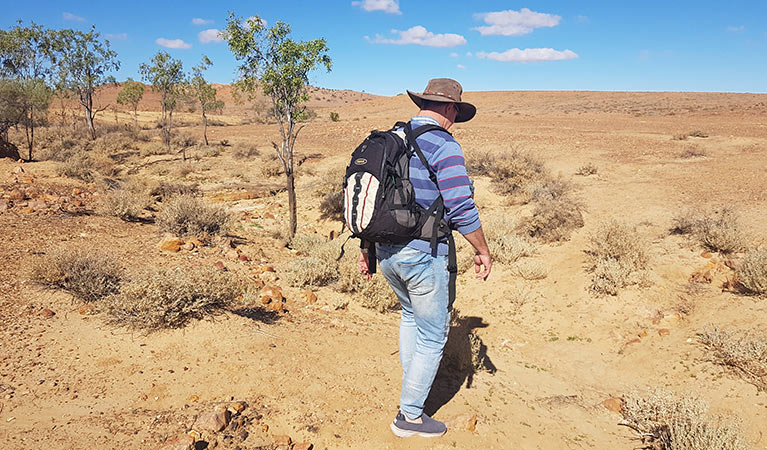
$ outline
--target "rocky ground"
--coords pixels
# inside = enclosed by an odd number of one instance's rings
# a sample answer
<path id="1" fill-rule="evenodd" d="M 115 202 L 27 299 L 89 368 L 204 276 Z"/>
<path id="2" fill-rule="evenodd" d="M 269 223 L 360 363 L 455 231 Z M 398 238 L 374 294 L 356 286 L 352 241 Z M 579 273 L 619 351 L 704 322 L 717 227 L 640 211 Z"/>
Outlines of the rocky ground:
<path id="1" fill-rule="evenodd" d="M 554 171 L 571 180 L 585 205 L 584 226 L 565 242 L 539 245 L 532 260 L 546 267 L 546 277 L 528 281 L 515 267 L 498 264 L 486 283 L 462 274 L 456 304 L 467 327 L 483 340 L 489 371 L 441 371 L 428 404 L 429 412 L 450 424 L 450 433 L 437 440 L 398 440 L 388 429 L 398 401 L 397 314 L 365 309 L 353 296 L 325 287 L 307 290 L 290 287 L 284 280 L 285 268 L 296 255 L 284 246 L 280 232 L 287 219 L 287 197 L 277 177 L 264 176 L 254 160 L 234 158 L 233 147 L 183 163 L 177 155 L 132 156 L 119 170 L 170 181 L 198 183 L 208 201 L 227 206 L 237 220 L 231 236 L 203 242 L 166 236 L 150 219 L 129 223 L 97 212 L 105 186 L 58 176 L 55 161 L 24 163 L 0 159 L 0 255 L 5 273 L 0 279 L 0 440 L 8 448 L 316 448 L 518 448 L 522 449 L 637 448 L 634 431 L 620 425 L 620 396 L 650 387 L 693 394 L 709 402 L 713 412 L 733 414 L 743 421 L 743 434 L 753 449 L 767 448 L 767 397 L 749 382 L 711 361 L 695 334 L 712 325 L 763 336 L 767 333 L 767 301 L 729 290 L 730 256 L 707 251 L 689 238 L 668 234 L 674 217 L 687 207 L 706 212 L 729 206 L 737 210 L 753 248 L 766 244 L 767 95 L 729 94 L 531 92 L 467 93 L 480 110 L 475 120 L 452 129 L 469 159 L 483 151 L 504 152 L 515 148 L 533 152 Z M 46 251 L 61 245 L 92 246 L 110 253 L 124 270 L 192 264 L 213 266 L 247 277 L 254 286 L 277 285 L 262 300 L 180 329 L 141 333 L 111 323 L 100 308 L 30 282 L 29 266 Z M 339 222 L 319 218 L 317 188 L 346 161 L 350 152 L 370 129 L 387 127 L 415 112 L 411 103 L 402 95 L 390 98 L 363 97 L 316 107 L 319 119 L 304 130 L 299 140 L 299 230 L 325 237 L 340 230 Z M 598 225 L 611 217 L 633 224 L 648 241 L 651 265 L 646 282 L 605 298 L 590 294 L 584 249 Z M 273 125 L 257 123 L 210 127 L 209 139 L 254 145 L 266 154 L 278 133 Z M 494 192 L 486 177 L 475 178 L 481 216 L 524 216 L 529 210 Z M 589 162 L 598 169 L 596 175 L 574 176 L 575 172 Z M 341 122 L 327 121 L 329 111 L 340 112 Z M 679 137 L 698 130 L 708 137 Z"/>

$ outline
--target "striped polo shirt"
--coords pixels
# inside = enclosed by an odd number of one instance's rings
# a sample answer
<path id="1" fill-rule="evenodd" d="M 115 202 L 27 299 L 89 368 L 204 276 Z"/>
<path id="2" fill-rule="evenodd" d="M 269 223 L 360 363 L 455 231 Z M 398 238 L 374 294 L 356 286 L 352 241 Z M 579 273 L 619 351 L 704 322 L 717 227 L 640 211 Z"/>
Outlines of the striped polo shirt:
<path id="1" fill-rule="evenodd" d="M 478 229 L 481 225 L 479 214 L 472 197 L 473 185 L 466 172 L 464 156 L 461 147 L 450 134 L 442 131 L 435 130 L 424 133 L 417 138 L 417 142 L 425 157 L 436 174 L 439 185 L 439 191 L 429 177 L 429 173 L 416 155 L 412 157 L 410 163 L 410 179 L 413 185 L 417 203 L 427 209 L 437 198 L 441 192 L 447 212 L 447 219 L 451 228 L 465 235 Z M 416 116 L 411 118 L 411 124 L 413 129 L 426 124 L 440 125 L 435 119 L 427 116 Z M 407 246 L 427 253 L 431 252 L 429 241 L 416 239 L 411 241 Z M 438 245 L 438 255 L 448 255 L 447 238 Z"/>

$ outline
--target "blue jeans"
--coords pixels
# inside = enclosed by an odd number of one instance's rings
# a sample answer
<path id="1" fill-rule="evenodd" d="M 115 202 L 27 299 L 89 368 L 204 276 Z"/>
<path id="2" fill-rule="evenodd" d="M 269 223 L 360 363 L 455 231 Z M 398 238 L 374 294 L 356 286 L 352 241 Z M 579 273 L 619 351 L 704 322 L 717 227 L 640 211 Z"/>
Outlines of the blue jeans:
<path id="1" fill-rule="evenodd" d="M 424 405 L 439 367 L 449 330 L 450 314 L 448 308 L 449 294 L 448 289 L 449 275 L 447 269 L 447 256 L 436 256 L 408 247 L 399 245 L 377 244 L 376 254 L 382 273 L 401 302 L 401 320 L 399 336 L 399 353 L 403 372 L 400 403 L 400 410 L 411 420 L 416 419 L 422 415 Z"/>

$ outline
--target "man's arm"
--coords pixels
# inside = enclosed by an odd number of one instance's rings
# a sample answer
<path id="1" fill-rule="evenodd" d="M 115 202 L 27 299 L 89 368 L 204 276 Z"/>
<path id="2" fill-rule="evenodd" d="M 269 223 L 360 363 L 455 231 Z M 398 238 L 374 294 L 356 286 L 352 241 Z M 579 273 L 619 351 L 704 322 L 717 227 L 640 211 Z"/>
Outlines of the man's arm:
<path id="1" fill-rule="evenodd" d="M 481 225 L 479 228 L 472 232 L 463 235 L 466 240 L 472 245 L 475 250 L 474 262 L 475 266 L 475 272 L 480 279 L 486 280 L 490 273 L 492 265 L 492 260 L 490 255 L 489 248 L 486 242 Z"/>

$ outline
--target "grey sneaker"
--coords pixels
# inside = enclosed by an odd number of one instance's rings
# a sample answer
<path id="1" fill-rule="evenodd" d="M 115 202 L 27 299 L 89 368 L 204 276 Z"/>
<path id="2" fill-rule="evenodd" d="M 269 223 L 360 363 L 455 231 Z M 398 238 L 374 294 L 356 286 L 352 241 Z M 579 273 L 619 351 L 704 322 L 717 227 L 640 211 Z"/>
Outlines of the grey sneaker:
<path id="1" fill-rule="evenodd" d="M 429 437 L 438 437 L 444 435 L 447 430 L 445 424 L 431 418 L 425 414 L 421 415 L 422 423 L 412 423 L 407 421 L 402 413 L 399 412 L 390 427 L 394 434 L 399 437 L 410 437 L 414 436 Z"/>

